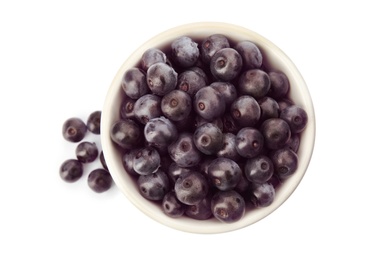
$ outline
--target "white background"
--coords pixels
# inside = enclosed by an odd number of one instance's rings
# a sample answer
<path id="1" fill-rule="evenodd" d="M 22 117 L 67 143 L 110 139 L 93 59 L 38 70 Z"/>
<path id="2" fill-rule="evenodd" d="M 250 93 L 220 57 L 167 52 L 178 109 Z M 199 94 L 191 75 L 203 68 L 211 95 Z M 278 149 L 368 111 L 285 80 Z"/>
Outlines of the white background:
<path id="1" fill-rule="evenodd" d="M 0 1 L 0 119 L 1 174 L 0 184 L 0 259 L 239 259 L 243 257 L 257 259 L 389 259 L 390 224 L 389 201 L 390 197 L 389 140 L 389 106 L 390 19 L 387 1 L 243 1 L 96 1 Z M 314 101 L 317 123 L 316 143 L 311 163 L 300 186 L 284 205 L 263 220 L 249 227 L 229 233 L 213 235 L 189 234 L 163 226 L 140 213 L 120 192 L 116 186 L 104 194 L 95 194 L 88 188 L 86 174 L 77 183 L 69 184 L 62 181 L 58 174 L 60 164 L 66 159 L 73 157 L 75 145 L 65 142 L 61 134 L 62 123 L 69 117 L 77 116 L 85 120 L 90 113 L 102 108 L 106 92 L 116 72 L 128 56 L 141 44 L 159 32 L 181 24 L 199 21 L 217 21 L 233 23 L 252 29 L 275 43 L 293 60 L 305 79 Z M 89 134 L 86 139 L 99 142 L 99 137 Z"/>

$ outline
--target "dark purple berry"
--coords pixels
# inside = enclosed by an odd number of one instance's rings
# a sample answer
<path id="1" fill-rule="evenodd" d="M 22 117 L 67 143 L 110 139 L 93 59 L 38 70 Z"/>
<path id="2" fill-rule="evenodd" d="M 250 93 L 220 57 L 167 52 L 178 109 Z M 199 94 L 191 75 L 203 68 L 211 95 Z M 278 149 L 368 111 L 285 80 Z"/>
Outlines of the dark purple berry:
<path id="1" fill-rule="evenodd" d="M 225 102 L 223 97 L 218 91 L 211 87 L 208 86 L 201 89 L 195 94 L 193 102 L 193 107 L 195 112 L 200 116 L 209 121 L 210 121 L 223 115 L 225 111 Z"/>
<path id="2" fill-rule="evenodd" d="M 173 121 L 178 121 L 183 120 L 188 117 L 192 110 L 192 100 L 189 94 L 181 90 L 174 90 L 168 93 L 169 94 L 164 95 L 161 101 L 161 109 L 164 116 Z"/>
<path id="3" fill-rule="evenodd" d="M 220 221 L 226 223 L 232 223 L 237 221 L 241 219 L 245 212 L 245 202 L 243 197 L 237 192 L 233 190 L 227 191 L 220 191 L 216 192 L 212 198 L 211 202 L 211 206 L 212 212 L 214 217 Z"/>
<path id="4" fill-rule="evenodd" d="M 246 71 L 240 75 L 238 82 L 238 90 L 241 94 L 242 95 L 249 95 L 255 98 L 256 99 L 258 99 L 265 96 L 268 92 L 270 88 L 270 80 L 268 74 L 262 70 L 258 69 L 252 69 Z"/>
<path id="5" fill-rule="evenodd" d="M 246 158 L 253 158 L 259 155 L 262 151 L 264 144 L 264 138 L 260 131 L 255 128 L 251 127 L 244 127 L 246 128 L 243 128 L 237 133 L 236 138 L 235 145 L 236 143 L 236 149 L 239 155 Z"/>
<path id="6" fill-rule="evenodd" d="M 290 127 L 291 133 L 293 134 L 302 132 L 305 128 L 307 124 L 308 121 L 308 117 L 306 111 L 302 108 L 296 105 L 291 105 L 282 110 L 279 117 L 287 122 Z"/>
<path id="7" fill-rule="evenodd" d="M 230 159 L 226 158 L 218 158 L 213 160 L 208 168 L 208 177 L 213 186 L 220 190 L 230 190 L 234 188 L 239 182 L 241 178 L 242 173 L 241 169 L 238 164 L 234 161 Z"/>
<path id="8" fill-rule="evenodd" d="M 69 159 L 65 161 L 64 161 L 60 167 L 59 173 L 62 180 L 66 182 L 72 183 L 75 182 L 80 179 L 83 174 L 83 165 L 80 161 L 73 159 Z"/>
<path id="9" fill-rule="evenodd" d="M 181 167 L 192 167 L 196 166 L 200 162 L 202 155 L 200 151 L 196 147 L 193 140 L 193 134 L 186 132 L 181 132 L 178 137 L 168 148 L 168 152 L 172 160 L 177 163 Z"/>
<path id="10" fill-rule="evenodd" d="M 162 116 L 163 114 L 161 110 L 161 97 L 158 96 L 153 94 L 146 94 L 138 99 L 135 103 L 134 106 L 134 110 L 135 116 L 140 123 L 142 124 L 146 124 L 149 120 Z"/>
<path id="11" fill-rule="evenodd" d="M 291 134 L 290 128 L 286 121 L 282 119 L 278 118 L 270 118 L 263 122 L 260 128 L 263 135 L 265 144 L 269 149 L 277 149 L 281 148 L 286 145 L 286 144 L 290 138 Z"/>
<path id="12" fill-rule="evenodd" d="M 110 189 L 112 185 L 113 180 L 110 174 L 107 170 L 99 168 L 90 172 L 87 183 L 88 183 L 88 185 L 94 192 L 98 193 L 102 193 Z"/>
<path id="13" fill-rule="evenodd" d="M 275 118 L 279 117 L 279 106 L 277 102 L 277 101 L 270 97 L 266 96 L 258 100 L 259 105 L 261 110 L 261 115 L 260 120 L 261 122 L 266 120 L 270 118 Z"/>
<path id="14" fill-rule="evenodd" d="M 241 56 L 235 49 L 231 48 L 223 48 L 215 53 L 212 57 L 210 63 L 210 70 L 213 76 L 218 79 L 224 81 L 230 81 L 237 77 L 241 71 L 243 62 Z"/>
<path id="15" fill-rule="evenodd" d="M 175 89 L 177 82 L 177 78 L 178 74 L 172 67 L 165 63 L 160 62 L 152 65 L 148 68 L 146 76 L 147 84 L 152 93 L 159 96 L 162 96 L 166 94 Z"/>
<path id="16" fill-rule="evenodd" d="M 168 119 L 164 117 L 157 117 L 159 118 L 154 118 L 150 120 L 146 124 L 144 128 L 144 133 L 145 139 L 148 144 L 158 149 L 158 151 L 162 152 L 166 151 L 168 147 L 172 142 L 176 140 L 178 136 L 178 132 L 175 125 Z"/>
<path id="17" fill-rule="evenodd" d="M 96 111 L 92 113 L 91 113 L 88 118 L 87 121 L 87 126 L 88 130 L 94 134 L 100 134 L 100 129 L 101 115 L 101 111 Z"/>
<path id="18" fill-rule="evenodd" d="M 186 205 L 182 203 L 178 200 L 174 191 L 169 191 L 171 192 L 166 193 L 162 201 L 162 204 L 163 212 L 167 215 L 171 217 L 175 218 L 179 217 L 183 215 L 186 209 Z"/>
<path id="19" fill-rule="evenodd" d="M 260 69 L 262 65 L 263 59 L 262 53 L 261 52 L 257 45 L 250 41 L 241 41 L 236 44 L 235 48 L 240 55 L 241 55 L 243 64 L 243 68 L 247 70 L 250 69 Z"/>
<path id="20" fill-rule="evenodd" d="M 128 70 L 127 70 L 124 75 L 122 79 L 121 86 L 123 90 L 127 96 L 133 99 L 137 99 L 142 96 L 146 94 L 149 91 L 148 86 L 146 80 L 146 76 L 144 72 L 137 68 L 132 68 Z"/>
<path id="21" fill-rule="evenodd" d="M 269 74 L 271 84 L 270 89 L 268 93 L 269 96 L 275 99 L 279 99 L 285 97 L 289 91 L 290 88 L 289 81 L 286 75 L 282 72 L 271 71 Z"/>
<path id="22" fill-rule="evenodd" d="M 202 61 L 206 63 L 207 64 L 209 64 L 212 57 L 215 53 L 221 49 L 225 48 L 229 48 L 230 46 L 228 39 L 223 35 L 221 34 L 213 34 L 204 39 L 200 47 L 200 53 Z"/>
<path id="23" fill-rule="evenodd" d="M 178 200 L 187 205 L 193 205 L 199 202 L 205 198 L 208 193 L 209 188 L 208 183 L 204 176 L 200 173 L 196 171 L 190 171 L 192 172 L 181 174 L 183 175 L 179 176 L 175 184 L 174 189 Z"/>
<path id="24" fill-rule="evenodd" d="M 244 127 L 255 126 L 258 122 L 260 118 L 261 114 L 261 110 L 259 105 L 257 101 L 251 96 L 247 95 L 243 95 L 236 99 L 232 104 L 230 108 L 230 113 L 233 119 L 242 127 Z"/>
<path id="25" fill-rule="evenodd" d="M 292 175 L 296 170 L 298 166 L 298 157 L 296 153 L 290 149 L 288 148 L 281 148 L 283 149 L 276 150 L 273 154 L 271 158 L 272 161 L 274 165 L 275 170 L 275 174 L 276 172 L 280 178 L 284 179 Z"/>
<path id="26" fill-rule="evenodd" d="M 82 140 L 85 136 L 88 130 L 86 125 L 81 119 L 77 118 L 68 118 L 64 123 L 62 128 L 62 132 L 63 136 L 67 141 L 72 142 L 78 142 Z"/>
<path id="27" fill-rule="evenodd" d="M 185 211 L 185 215 L 193 219 L 200 220 L 204 220 L 208 219 L 212 217 L 211 204 L 211 197 L 212 196 L 208 195 L 206 197 L 199 202 L 195 204 L 187 206 Z"/>
<path id="28" fill-rule="evenodd" d="M 156 149 L 155 149 L 151 147 L 147 147 L 140 149 L 136 152 L 134 157 L 133 158 L 133 164 L 132 164 L 134 171 L 141 175 L 146 175 L 151 174 L 156 171 L 159 168 L 160 164 L 160 156 Z"/>
<path id="29" fill-rule="evenodd" d="M 192 38 L 186 36 L 182 36 L 174 40 L 171 44 L 172 58 L 175 64 L 176 64 L 181 67 L 186 68 L 193 66 L 197 61 L 200 54 L 199 55 L 199 50 L 197 46 L 197 43 L 191 39 Z"/>
<path id="30" fill-rule="evenodd" d="M 287 142 L 285 147 L 286 147 L 292 150 L 296 153 L 297 153 L 300 145 L 300 138 L 299 134 L 292 134 L 288 142 Z"/>
<path id="31" fill-rule="evenodd" d="M 154 48 L 150 48 L 144 52 L 141 58 L 141 68 L 145 71 L 147 71 L 151 65 L 152 65 L 159 62 L 165 63 L 167 62 L 167 58 L 165 53 L 159 49 Z"/>
<path id="32" fill-rule="evenodd" d="M 194 168 L 188 168 L 180 167 L 177 163 L 173 162 L 172 162 L 168 168 L 167 172 L 166 172 L 168 176 L 172 182 L 173 183 L 177 182 L 176 181 L 182 174 L 187 173 L 194 170 L 192 169 Z"/>
<path id="33" fill-rule="evenodd" d="M 86 141 L 78 144 L 76 148 L 76 156 L 79 161 L 83 163 L 88 163 L 92 162 L 97 158 L 99 153 L 96 143 L 86 142 Z"/>
<path id="34" fill-rule="evenodd" d="M 247 160 L 245 166 L 245 174 L 247 178 L 250 182 L 259 183 L 259 184 L 267 182 L 272 176 L 274 172 L 274 168 L 273 163 L 269 157 L 265 155 L 260 155 L 258 156 Z"/>
<path id="35" fill-rule="evenodd" d="M 267 206 L 271 205 L 274 200 L 275 196 L 275 190 L 272 184 L 268 183 L 256 184 L 258 183 L 252 183 L 250 188 L 249 195 L 251 203 L 257 208 L 267 207 Z"/>
<path id="36" fill-rule="evenodd" d="M 202 152 L 203 154 L 210 155 L 215 154 L 222 148 L 223 144 L 223 134 L 220 128 L 217 126 L 211 123 L 207 123 L 198 127 L 195 131 L 193 136 L 194 140 L 194 143 L 198 150 Z"/>
<path id="37" fill-rule="evenodd" d="M 118 119 L 112 126 L 110 132 L 111 140 L 119 146 L 125 149 L 130 149 L 134 148 L 138 146 L 142 143 L 143 139 L 142 129 L 141 128 L 135 121 L 131 120 Z"/>
<path id="38" fill-rule="evenodd" d="M 131 176 L 138 176 L 138 174 L 134 169 L 133 164 L 134 166 L 134 160 L 133 160 L 135 156 L 138 151 L 138 149 L 133 149 L 131 150 L 126 152 L 122 154 L 122 164 L 126 172 Z"/>
<path id="39" fill-rule="evenodd" d="M 134 109 L 135 104 L 136 100 L 127 97 L 123 99 L 123 100 L 120 107 L 120 118 L 123 119 L 136 119 Z"/>
<path id="40" fill-rule="evenodd" d="M 196 70 L 189 68 L 191 69 L 186 70 L 179 74 L 178 79 L 177 88 L 180 90 L 185 92 L 192 97 L 195 95 L 198 90 L 206 86 L 206 77 L 201 69 L 194 69 Z"/>
<path id="41" fill-rule="evenodd" d="M 157 172 L 147 175 L 140 175 L 137 182 L 141 195 L 145 198 L 149 200 L 156 201 L 161 201 L 164 197 L 166 193 L 170 191 L 171 186 L 168 178 L 165 172 L 164 172 L 160 170 L 155 171 Z"/>

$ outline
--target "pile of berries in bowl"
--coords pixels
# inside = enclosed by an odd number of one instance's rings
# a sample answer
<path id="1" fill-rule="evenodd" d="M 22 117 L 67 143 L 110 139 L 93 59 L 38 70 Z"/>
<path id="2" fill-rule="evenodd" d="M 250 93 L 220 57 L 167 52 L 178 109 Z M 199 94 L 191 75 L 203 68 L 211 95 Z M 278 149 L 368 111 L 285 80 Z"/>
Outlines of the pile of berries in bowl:
<path id="1" fill-rule="evenodd" d="M 218 233 L 235 230 L 253 224 L 271 213 L 289 197 L 299 184 L 309 164 L 314 145 L 315 132 L 314 111 L 310 95 L 302 77 L 292 62 L 279 48 L 263 37 L 254 32 L 236 25 L 221 23 L 196 23 L 176 27 L 158 35 L 139 47 L 125 62 L 116 75 L 108 92 L 102 113 L 101 136 L 106 163 L 116 184 L 131 202 L 148 216 L 170 227 L 184 231 L 199 233 Z"/>

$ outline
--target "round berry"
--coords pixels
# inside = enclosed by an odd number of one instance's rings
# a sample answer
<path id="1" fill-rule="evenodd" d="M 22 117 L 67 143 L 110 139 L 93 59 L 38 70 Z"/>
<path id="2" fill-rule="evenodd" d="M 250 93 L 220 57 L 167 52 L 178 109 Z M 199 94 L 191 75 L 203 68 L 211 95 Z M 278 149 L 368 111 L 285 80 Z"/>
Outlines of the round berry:
<path id="1" fill-rule="evenodd" d="M 235 49 L 231 48 L 223 48 L 215 53 L 212 57 L 210 63 L 210 71 L 214 77 L 223 81 L 228 81 L 232 80 L 238 76 L 241 71 L 243 61 L 241 56 Z"/>
<path id="2" fill-rule="evenodd" d="M 78 142 L 82 140 L 85 136 L 88 129 L 87 128 L 86 124 L 79 118 L 68 118 L 64 123 L 62 129 L 62 134 L 65 140 L 69 141 L 70 142 Z"/>
<path id="3" fill-rule="evenodd" d="M 261 114 L 261 109 L 257 101 L 251 96 L 247 95 L 243 95 L 236 99 L 232 104 L 230 108 L 230 113 L 233 119 L 237 122 L 239 126 L 244 127 L 255 126 L 258 122 L 260 118 Z"/>
<path id="4" fill-rule="evenodd" d="M 221 49 L 230 47 L 230 44 L 228 40 L 225 35 L 219 34 L 214 34 L 205 38 L 202 42 L 200 48 L 200 52 L 201 58 L 204 63 L 209 64 L 211 59 L 215 53 Z"/>
<path id="5" fill-rule="evenodd" d="M 199 55 L 199 50 L 197 46 L 198 44 L 189 37 L 185 36 L 183 36 L 176 39 L 171 43 L 172 57 L 173 61 L 179 66 L 185 68 L 193 66 L 197 61 L 200 54 Z"/>
<path id="6" fill-rule="evenodd" d="M 152 65 L 148 68 L 146 76 L 147 84 L 151 92 L 159 96 L 162 96 L 166 94 L 175 89 L 177 82 L 177 78 L 178 74 L 172 67 L 165 63 L 160 62 Z"/>
<path id="7" fill-rule="evenodd" d="M 165 53 L 159 49 L 155 48 L 150 48 L 144 52 L 141 58 L 141 68 L 145 71 L 147 71 L 151 65 L 152 65 L 159 62 L 165 63 L 167 62 L 167 58 Z"/>
<path id="8" fill-rule="evenodd" d="M 283 149 L 276 150 L 273 154 L 271 158 L 272 161 L 274 165 L 275 171 L 278 175 L 280 178 L 284 179 L 290 176 L 297 170 L 298 164 L 298 157 L 296 153 L 290 149 L 288 148 L 281 148 Z"/>
<path id="9" fill-rule="evenodd" d="M 200 173 L 196 171 L 190 171 L 192 172 L 182 174 L 175 183 L 174 189 L 178 200 L 187 205 L 193 205 L 199 202 L 205 198 L 208 193 L 209 188 L 208 183 L 204 176 Z"/>
<path id="10" fill-rule="evenodd" d="M 163 114 L 169 119 L 173 121 L 178 121 L 183 120 L 188 117 L 192 110 L 192 100 L 189 94 L 181 90 L 174 90 L 168 93 L 169 94 L 164 95 L 161 101 L 161 109 Z"/>
<path id="11" fill-rule="evenodd" d="M 131 149 L 138 146 L 142 143 L 143 139 L 142 131 L 140 126 L 134 121 L 129 119 L 130 120 L 118 119 L 112 126 L 110 132 L 111 140 L 119 146 L 125 149 Z"/>
<path id="12" fill-rule="evenodd" d="M 225 191 L 226 190 L 230 190 L 234 188 L 239 182 L 241 178 L 242 173 L 241 169 L 238 164 L 234 161 L 230 159 L 226 158 L 218 158 L 213 160 L 208 168 L 208 177 L 210 181 L 217 189 Z"/>
<path id="13" fill-rule="evenodd" d="M 223 144 L 223 134 L 220 128 L 217 126 L 211 123 L 205 123 L 197 128 L 194 133 L 193 137 L 194 139 L 194 143 L 198 150 L 207 155 L 210 155 L 215 154 L 222 148 Z"/>
<path id="14" fill-rule="evenodd" d="M 292 134 L 300 133 L 304 130 L 306 126 L 308 121 L 308 117 L 306 111 L 302 108 L 296 105 L 291 105 L 282 110 L 279 117 L 287 122 L 290 128 Z"/>
<path id="15" fill-rule="evenodd" d="M 286 121 L 282 119 L 278 118 L 271 118 L 266 120 L 262 123 L 262 124 L 260 128 L 264 138 L 265 145 L 270 149 L 277 149 L 281 148 L 286 145 L 286 144 L 290 138 L 291 134 L 290 128 Z"/>
<path id="16" fill-rule="evenodd" d="M 168 146 L 168 152 L 172 160 L 177 163 L 181 167 L 192 167 L 196 166 L 201 161 L 202 155 L 200 151 L 196 147 L 193 140 L 193 134 L 186 132 L 181 132 L 178 137 L 172 144 Z"/>
<path id="17" fill-rule="evenodd" d="M 149 89 L 146 80 L 146 76 L 144 72 L 137 68 L 132 68 L 128 70 L 127 70 L 124 75 L 122 79 L 121 86 L 123 90 L 127 96 L 133 99 L 137 99 L 147 93 Z"/>
<path id="18" fill-rule="evenodd" d="M 195 112 L 200 116 L 209 121 L 214 119 L 223 115 L 225 111 L 225 102 L 222 95 L 218 91 L 208 85 L 207 87 L 202 88 L 195 94 L 193 102 L 193 107 Z"/>
<path id="19" fill-rule="evenodd" d="M 253 158 L 259 155 L 261 152 L 263 148 L 264 144 L 264 138 L 260 131 L 255 128 L 251 127 L 245 127 L 240 130 L 237 134 L 235 143 L 238 154 L 245 158 Z"/>
<path id="20" fill-rule="evenodd" d="M 88 182 L 88 186 L 95 192 L 98 193 L 102 193 L 110 189 L 112 185 L 112 178 L 110 174 L 107 170 L 99 168 L 94 170 L 89 174 L 87 184 Z"/>
<path id="21" fill-rule="evenodd" d="M 66 182 L 72 183 L 75 182 L 80 179 L 83 174 L 83 165 L 80 161 L 73 159 L 69 159 L 65 161 L 64 161 L 60 167 L 59 173 L 62 180 Z"/>
<path id="22" fill-rule="evenodd" d="M 258 156 L 247 160 L 245 166 L 245 174 L 248 180 L 255 183 L 264 183 L 268 181 L 272 176 L 274 172 L 274 168 L 273 163 L 269 157 L 265 155 L 260 155 Z"/>
<path id="23" fill-rule="evenodd" d="M 151 147 L 144 147 L 146 148 L 139 149 L 133 158 L 133 164 L 132 164 L 134 171 L 141 175 L 146 175 L 150 174 L 154 172 L 159 168 L 160 164 L 160 156 L 156 149 L 155 149 Z"/>
<path id="24" fill-rule="evenodd" d="M 226 223 L 231 223 L 235 222 L 239 220 L 244 216 L 245 210 L 245 202 L 243 197 L 239 193 L 234 190 L 230 190 L 228 191 L 220 191 L 216 192 L 212 198 L 211 202 L 211 206 L 212 212 L 214 217 L 220 221 Z"/>
<path id="25" fill-rule="evenodd" d="M 91 113 L 88 118 L 87 121 L 87 126 L 88 130 L 94 134 L 100 134 L 100 130 L 101 116 L 101 111 L 96 111 L 92 113 Z"/>
<path id="26" fill-rule="evenodd" d="M 156 201 L 161 201 L 164 197 L 166 193 L 170 191 L 171 186 L 170 185 L 169 179 L 166 174 L 166 173 L 160 170 L 157 170 L 157 171 L 151 174 L 147 175 L 140 175 L 137 181 L 138 186 L 142 196 L 147 199 L 149 200 Z"/>
<path id="27" fill-rule="evenodd" d="M 164 197 L 163 196 L 162 204 L 163 212 L 167 215 L 171 217 L 175 218 L 179 217 L 183 215 L 185 210 L 186 210 L 186 205 L 182 203 L 178 200 L 174 191 L 169 191 L 171 192 L 166 193 Z"/>
<path id="28" fill-rule="evenodd" d="M 83 163 L 88 163 L 92 162 L 97 158 L 99 154 L 98 149 L 96 143 L 88 142 L 85 141 L 78 144 L 76 148 L 76 156 L 79 161 Z"/>
<path id="29" fill-rule="evenodd" d="M 251 69 L 257 69 L 261 68 L 263 60 L 263 56 L 260 50 L 255 43 L 245 40 L 237 43 L 235 47 L 234 47 L 241 56 L 243 61 L 243 66 L 246 70 Z"/>

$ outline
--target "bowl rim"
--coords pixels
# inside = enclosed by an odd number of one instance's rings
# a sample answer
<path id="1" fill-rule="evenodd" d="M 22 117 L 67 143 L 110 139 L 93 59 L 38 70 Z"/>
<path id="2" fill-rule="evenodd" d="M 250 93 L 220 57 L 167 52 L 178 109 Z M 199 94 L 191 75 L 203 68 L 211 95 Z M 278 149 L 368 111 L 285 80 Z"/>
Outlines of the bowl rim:
<path id="1" fill-rule="evenodd" d="M 237 230 L 255 223 L 268 216 L 278 208 L 289 198 L 299 185 L 307 170 L 313 153 L 315 141 L 315 115 L 313 103 L 307 86 L 301 74 L 290 58 L 275 44 L 256 32 L 236 24 L 220 22 L 197 22 L 184 24 L 166 30 L 149 39 L 136 49 L 124 62 L 114 77 L 107 92 L 102 111 L 101 122 L 101 141 L 107 166 L 116 185 L 132 204 L 147 216 L 164 225 L 177 230 L 192 233 L 210 234 L 221 233 Z M 119 152 L 110 139 L 110 129 L 114 119 L 112 108 L 114 104 L 120 90 L 119 83 L 126 70 L 138 63 L 143 52 L 152 47 L 160 48 L 179 36 L 188 35 L 192 37 L 204 37 L 206 33 L 226 33 L 229 38 L 254 41 L 268 56 L 278 56 L 277 61 L 290 80 L 290 87 L 300 85 L 294 92 L 293 101 L 299 100 L 298 104 L 306 110 L 309 119 L 306 127 L 301 136 L 301 144 L 305 144 L 305 152 L 298 153 L 299 157 L 299 163 L 297 171 L 285 181 L 283 189 L 279 189 L 273 203 L 267 207 L 247 212 L 241 220 L 230 224 L 222 223 L 214 219 L 201 221 L 183 217 L 179 219 L 169 217 L 162 212 L 156 212 L 156 205 L 139 196 L 138 191 L 130 190 L 128 181 L 130 177 L 126 176 L 122 165 L 114 155 Z M 233 38 L 232 32 L 237 33 Z"/>

